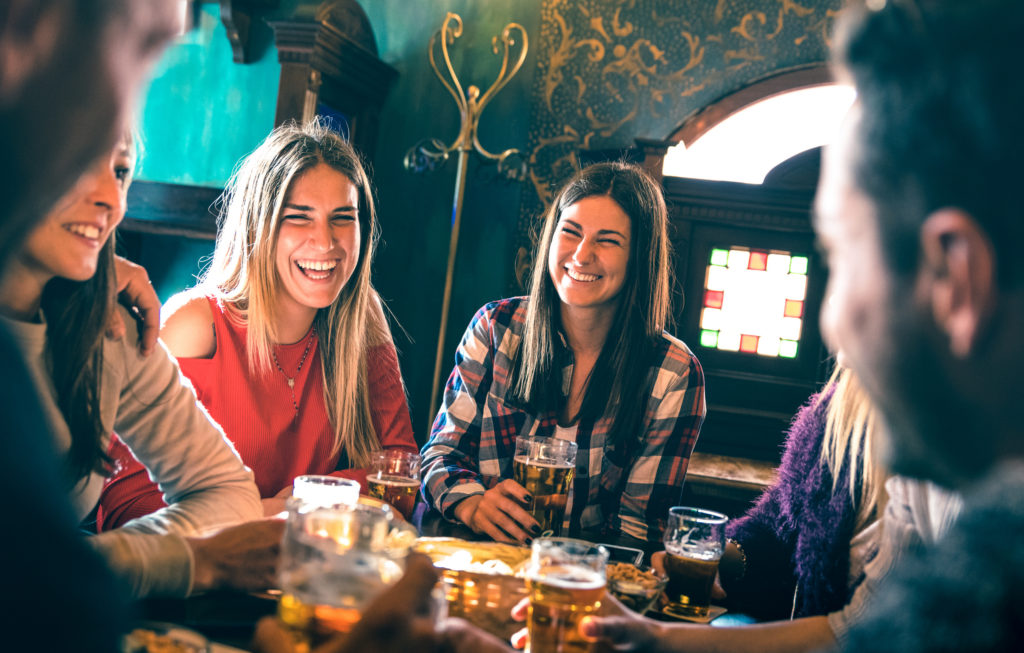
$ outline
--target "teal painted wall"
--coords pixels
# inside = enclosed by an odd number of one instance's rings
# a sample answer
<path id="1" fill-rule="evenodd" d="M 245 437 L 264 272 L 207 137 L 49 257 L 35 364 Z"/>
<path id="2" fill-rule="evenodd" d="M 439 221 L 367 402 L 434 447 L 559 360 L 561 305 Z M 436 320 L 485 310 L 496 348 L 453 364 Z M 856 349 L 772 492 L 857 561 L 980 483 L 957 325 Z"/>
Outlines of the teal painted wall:
<path id="1" fill-rule="evenodd" d="M 237 161 L 255 147 L 273 127 L 280 67 L 275 50 L 269 43 L 269 27 L 259 31 L 261 56 L 253 63 L 241 65 L 233 62 L 231 48 L 221 21 L 219 4 L 202 4 L 198 12 L 196 27 L 177 41 L 164 55 L 155 69 L 153 80 L 144 100 L 141 115 L 141 129 L 145 152 L 139 176 L 143 180 L 217 187 L 223 187 Z"/>
<path id="2" fill-rule="evenodd" d="M 223 188 L 237 161 L 256 147 L 273 127 L 280 67 L 268 27 L 264 26 L 256 32 L 256 61 L 245 65 L 233 63 L 231 48 L 216 4 L 202 4 L 196 13 L 195 27 L 176 41 L 165 53 L 155 68 L 151 84 L 142 102 L 139 121 L 139 130 L 143 146 L 138 179 Z M 135 255 L 145 262 L 159 296 L 164 299 L 194 284 L 206 257 L 212 254 L 213 242 L 202 240 L 187 241 L 167 236 L 135 238 Z"/>

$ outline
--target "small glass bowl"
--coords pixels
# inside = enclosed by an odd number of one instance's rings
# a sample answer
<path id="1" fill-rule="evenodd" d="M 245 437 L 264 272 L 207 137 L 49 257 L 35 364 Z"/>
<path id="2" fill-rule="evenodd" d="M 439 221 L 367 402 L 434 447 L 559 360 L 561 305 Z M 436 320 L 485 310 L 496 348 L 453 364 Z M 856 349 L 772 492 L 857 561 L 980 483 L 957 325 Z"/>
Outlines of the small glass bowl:
<path id="1" fill-rule="evenodd" d="M 614 563 L 607 566 L 607 588 L 616 599 L 638 614 L 643 614 L 655 604 L 664 591 L 668 578 L 652 567 L 637 567 L 628 563 Z"/>

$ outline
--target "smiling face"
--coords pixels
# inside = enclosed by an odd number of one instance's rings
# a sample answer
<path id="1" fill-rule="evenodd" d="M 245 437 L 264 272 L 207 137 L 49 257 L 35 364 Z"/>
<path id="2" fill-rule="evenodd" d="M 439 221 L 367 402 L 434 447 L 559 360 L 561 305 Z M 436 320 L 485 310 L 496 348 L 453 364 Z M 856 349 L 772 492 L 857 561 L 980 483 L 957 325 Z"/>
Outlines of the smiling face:
<path id="1" fill-rule="evenodd" d="M 276 297 L 276 307 L 280 313 L 311 323 L 318 309 L 328 307 L 336 300 L 355 269 L 360 256 L 361 230 L 358 217 L 359 191 L 350 178 L 325 164 L 321 163 L 295 177 L 286 195 L 280 218 L 275 250 L 275 266 L 282 286 Z"/>
<path id="2" fill-rule="evenodd" d="M 100 160 L 86 173 L 28 237 L 18 257 L 18 264 L 44 284 L 56 276 L 75 281 L 89 280 L 96 272 L 100 251 L 124 216 L 128 189 L 134 167 L 134 151 L 128 139 L 122 139 L 110 155 Z"/>
<path id="3" fill-rule="evenodd" d="M 555 228 L 548 254 L 548 272 L 564 307 L 571 310 L 592 309 L 615 312 L 628 272 L 631 238 L 631 220 L 614 200 L 604 194 L 584 198 L 564 209 Z"/>

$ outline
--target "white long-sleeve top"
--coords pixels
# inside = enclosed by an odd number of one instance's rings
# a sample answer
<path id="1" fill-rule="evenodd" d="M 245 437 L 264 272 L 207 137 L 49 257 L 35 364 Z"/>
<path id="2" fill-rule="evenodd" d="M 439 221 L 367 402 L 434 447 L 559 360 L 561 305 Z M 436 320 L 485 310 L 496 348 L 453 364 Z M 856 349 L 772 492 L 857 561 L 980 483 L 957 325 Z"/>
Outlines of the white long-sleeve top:
<path id="1" fill-rule="evenodd" d="M 138 353 L 135 320 L 120 307 L 128 333 L 119 341 L 104 339 L 100 418 L 105 427 L 104 450 L 109 444 L 110 432 L 116 432 L 159 485 L 168 507 L 128 523 L 124 527 L 89 538 L 106 558 L 113 570 L 128 581 L 136 596 L 188 596 L 193 585 L 193 559 L 184 538 L 219 527 L 263 517 L 260 499 L 251 471 L 243 464 L 230 442 L 198 401 L 191 385 L 161 342 L 148 358 Z M 67 452 L 71 443 L 70 430 L 57 405 L 56 393 L 46 361 L 46 324 L 4 320 L 22 349 L 60 452 Z M 97 503 L 104 478 L 94 471 L 74 488 L 71 498 L 80 519 L 85 517 Z"/>
<path id="2" fill-rule="evenodd" d="M 885 483 L 888 499 L 882 521 L 877 554 L 864 567 L 865 577 L 844 609 L 828 614 L 829 624 L 838 642 L 845 643 L 850 627 L 862 620 L 877 593 L 884 590 L 884 581 L 902 557 L 911 547 L 934 544 L 942 538 L 959 516 L 962 506 L 962 498 L 958 493 L 941 488 L 933 483 L 894 475 Z"/>

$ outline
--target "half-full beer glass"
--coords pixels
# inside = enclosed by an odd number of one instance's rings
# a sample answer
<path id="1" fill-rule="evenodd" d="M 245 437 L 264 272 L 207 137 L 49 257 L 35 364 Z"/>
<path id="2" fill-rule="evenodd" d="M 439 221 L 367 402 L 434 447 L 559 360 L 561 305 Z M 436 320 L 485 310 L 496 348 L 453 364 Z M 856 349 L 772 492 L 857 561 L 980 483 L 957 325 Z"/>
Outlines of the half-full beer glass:
<path id="1" fill-rule="evenodd" d="M 396 518 L 390 509 L 360 504 L 325 506 L 293 497 L 288 500 L 288 515 L 280 562 L 280 586 L 282 594 L 278 607 L 278 617 L 291 632 L 300 651 L 306 651 L 323 638 L 338 632 L 347 632 L 359 619 L 365 605 L 383 589 L 399 579 L 403 572 L 405 559 L 417 536 L 414 529 Z"/>
<path id="2" fill-rule="evenodd" d="M 420 465 L 421 459 L 418 453 L 402 450 L 392 449 L 376 452 L 371 459 L 371 465 L 367 480 L 370 495 L 396 508 L 407 520 L 411 519 L 420 485 Z"/>
<path id="3" fill-rule="evenodd" d="M 664 536 L 666 552 L 665 563 L 668 580 L 665 592 L 670 604 L 662 611 L 681 617 L 706 617 L 710 606 L 711 591 L 721 557 L 725 547 L 725 525 L 728 520 L 726 516 L 716 512 L 690 507 L 674 507 L 669 510 L 668 524 Z"/>
<path id="4" fill-rule="evenodd" d="M 556 535 L 560 534 L 576 464 L 577 444 L 571 441 L 555 438 L 519 437 L 516 442 L 516 451 L 513 461 L 513 479 L 528 491 L 533 499 L 527 509 L 540 525 L 542 535 Z"/>
<path id="5" fill-rule="evenodd" d="M 605 588 L 608 552 L 605 548 L 585 541 L 566 538 L 537 538 L 533 543 L 527 578 L 530 601 L 527 619 L 531 653 L 580 652 L 590 651 L 592 644 L 579 633 L 579 623 L 583 617 L 595 613 L 600 607 Z"/>

